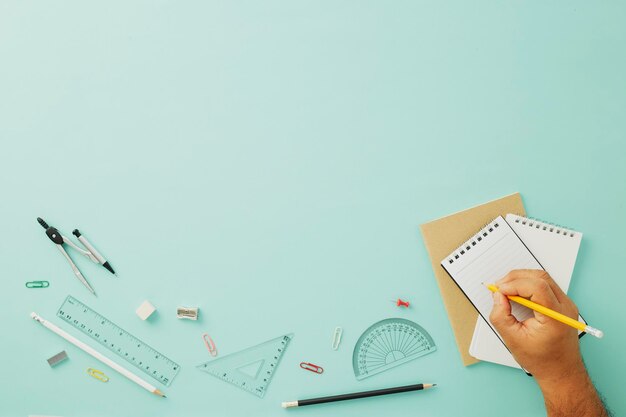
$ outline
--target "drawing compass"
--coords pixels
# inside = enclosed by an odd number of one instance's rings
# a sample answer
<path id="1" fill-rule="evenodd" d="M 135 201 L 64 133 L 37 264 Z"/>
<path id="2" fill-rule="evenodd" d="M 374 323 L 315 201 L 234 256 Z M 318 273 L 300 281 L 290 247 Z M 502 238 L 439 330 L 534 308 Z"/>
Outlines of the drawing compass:
<path id="1" fill-rule="evenodd" d="M 56 228 L 49 226 L 41 217 L 36 219 L 45 230 L 45 232 L 49 239 L 55 244 L 57 248 L 69 263 L 75 275 L 91 293 L 95 294 L 94 290 L 77 267 L 65 249 L 64 245 L 67 245 L 89 259 L 94 263 L 101 264 L 112 273 L 114 272 L 110 265 L 80 233 L 78 230 L 74 230 L 74 235 L 78 237 L 79 241 L 84 245 L 86 249 L 81 248 L 75 244 L 69 239 L 61 234 Z"/>

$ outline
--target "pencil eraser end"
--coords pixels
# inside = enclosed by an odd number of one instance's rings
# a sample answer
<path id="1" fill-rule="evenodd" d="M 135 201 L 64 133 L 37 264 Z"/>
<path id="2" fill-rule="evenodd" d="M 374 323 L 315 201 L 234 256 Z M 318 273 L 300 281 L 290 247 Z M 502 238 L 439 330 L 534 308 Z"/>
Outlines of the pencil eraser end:
<path id="1" fill-rule="evenodd" d="M 30 315 L 30 316 L 32 319 L 36 319 L 37 315 L 35 312 L 31 312 Z"/>
<path id="2" fill-rule="evenodd" d="M 281 406 L 283 407 L 281 408 L 286 408 L 297 407 L 298 405 L 298 401 L 289 401 L 287 402 L 282 402 Z"/>
<path id="3" fill-rule="evenodd" d="M 594 328 L 590 326 L 586 326 L 586 327 L 584 331 L 588 333 L 597 338 L 603 338 L 604 334 L 601 330 Z"/>

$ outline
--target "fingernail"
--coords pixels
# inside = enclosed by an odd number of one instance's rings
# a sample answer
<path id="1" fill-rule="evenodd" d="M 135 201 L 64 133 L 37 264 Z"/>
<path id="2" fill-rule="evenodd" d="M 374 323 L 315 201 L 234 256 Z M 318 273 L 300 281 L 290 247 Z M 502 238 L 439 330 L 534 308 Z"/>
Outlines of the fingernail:
<path id="1" fill-rule="evenodd" d="M 500 296 L 499 296 L 500 294 L 496 292 L 497 293 L 493 293 L 493 298 L 494 304 L 500 304 Z"/>

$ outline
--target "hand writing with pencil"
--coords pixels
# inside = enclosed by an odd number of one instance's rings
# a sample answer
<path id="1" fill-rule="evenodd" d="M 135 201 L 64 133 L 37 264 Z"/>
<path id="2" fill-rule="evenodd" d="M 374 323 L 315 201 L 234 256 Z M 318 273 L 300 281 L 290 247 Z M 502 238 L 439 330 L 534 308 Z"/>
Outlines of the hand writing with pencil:
<path id="1" fill-rule="evenodd" d="M 536 312 L 533 317 L 520 323 L 511 313 L 511 303 L 507 296 L 520 296 L 574 319 L 578 319 L 578 309 L 571 299 L 561 290 L 547 272 L 540 270 L 514 270 L 496 283 L 499 290 L 493 294 L 494 305 L 490 316 L 490 320 L 519 364 L 534 376 L 544 396 L 548 416 L 553 417 L 563 416 L 600 417 L 608 415 L 585 369 L 580 351 L 577 330 L 558 321 Z"/>

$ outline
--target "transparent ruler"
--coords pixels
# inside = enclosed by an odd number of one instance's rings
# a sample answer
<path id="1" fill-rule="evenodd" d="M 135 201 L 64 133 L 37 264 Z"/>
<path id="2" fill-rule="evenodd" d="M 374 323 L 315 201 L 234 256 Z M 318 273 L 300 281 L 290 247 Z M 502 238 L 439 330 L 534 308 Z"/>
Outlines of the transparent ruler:
<path id="1" fill-rule="evenodd" d="M 92 339 L 96 341 L 146 374 L 168 387 L 181 368 L 178 364 L 92 309 L 72 296 L 68 296 L 57 312 L 57 316 Z"/>

